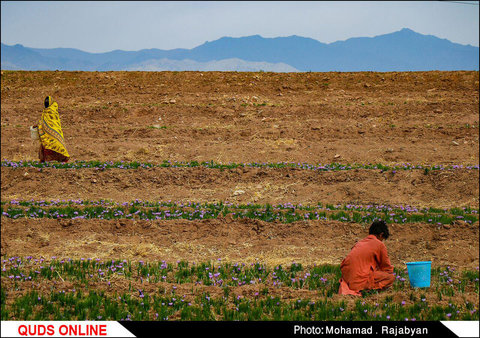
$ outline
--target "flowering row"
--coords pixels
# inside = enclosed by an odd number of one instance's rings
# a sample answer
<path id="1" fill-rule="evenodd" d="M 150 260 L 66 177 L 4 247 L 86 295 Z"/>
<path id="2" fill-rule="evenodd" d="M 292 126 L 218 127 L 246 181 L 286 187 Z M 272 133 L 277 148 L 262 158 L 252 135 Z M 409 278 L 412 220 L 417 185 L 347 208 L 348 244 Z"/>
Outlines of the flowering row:
<path id="1" fill-rule="evenodd" d="M 412 289 L 408 284 L 405 270 L 396 269 L 397 277 L 392 291 L 385 293 L 365 293 L 356 302 L 346 302 L 336 296 L 340 271 L 338 266 L 325 265 L 306 267 L 296 263 L 284 267 L 279 265 L 272 268 L 259 263 L 203 262 L 197 264 L 180 261 L 175 263 L 159 262 L 131 262 L 126 260 L 72 259 L 35 259 L 31 257 L 4 257 L 2 261 L 1 315 L 3 320 L 342 320 L 478 320 L 478 302 L 467 301 L 478 299 L 478 268 L 460 272 L 451 267 L 443 268 L 436 267 L 432 271 L 432 287 L 428 289 Z M 34 289 L 41 284 L 43 293 Z M 289 295 L 288 300 L 282 297 L 285 292 Z"/>
<path id="2" fill-rule="evenodd" d="M 383 171 L 412 170 L 417 169 L 424 170 L 426 174 L 431 170 L 453 170 L 460 169 L 479 170 L 479 165 L 423 165 L 407 163 L 394 165 L 372 164 L 343 164 L 339 163 L 321 164 L 314 164 L 295 162 L 260 163 L 256 162 L 248 163 L 232 163 L 224 164 L 211 161 L 206 161 L 174 162 L 166 160 L 161 163 L 142 163 L 135 161 L 131 162 L 119 161 L 109 161 L 105 162 L 97 161 L 79 161 L 63 163 L 55 162 L 47 162 L 41 163 L 37 161 L 12 161 L 5 159 L 1 161 L 1 167 L 22 168 L 29 168 L 27 167 L 40 168 L 75 169 L 85 168 L 108 169 L 130 169 L 162 167 L 175 168 L 186 168 L 199 167 L 219 169 L 254 168 L 271 168 L 275 169 L 288 168 L 292 168 L 305 170 L 326 171 L 333 171 L 359 169 L 378 169 Z"/>
<path id="3" fill-rule="evenodd" d="M 272 208 L 278 210 L 292 209 L 293 210 L 304 210 L 308 211 L 317 210 L 333 211 L 334 210 L 355 211 L 378 212 L 384 212 L 391 213 L 397 210 L 410 213 L 441 213 L 462 216 L 470 214 L 478 215 L 478 208 L 466 207 L 447 208 L 421 207 L 406 205 L 366 204 L 325 204 L 320 202 L 314 205 L 293 204 L 288 202 L 274 205 L 265 204 L 265 205 L 252 203 L 242 204 L 234 203 L 227 201 L 223 202 L 203 203 L 188 201 L 152 201 L 135 199 L 129 202 L 118 202 L 103 199 L 97 200 L 68 199 L 46 200 L 22 200 L 14 199 L 9 201 L 1 201 L 0 205 L 5 206 L 12 205 L 28 207 L 37 206 L 41 207 L 54 206 L 85 206 L 120 207 L 171 208 L 191 208 L 195 209 L 204 208 L 223 210 L 226 208 L 233 209 L 259 209 Z"/>
<path id="4" fill-rule="evenodd" d="M 307 206 L 284 204 L 275 206 L 269 205 L 217 203 L 161 203 L 117 203 L 105 201 L 101 202 L 74 203 L 68 202 L 62 203 L 42 201 L 38 202 L 13 200 L 9 202 L 2 202 L 0 209 L 3 217 L 15 219 L 22 217 L 33 218 L 74 219 L 126 219 L 161 220 L 184 219 L 188 220 L 213 219 L 230 215 L 235 219 L 258 219 L 268 222 L 277 221 L 285 223 L 308 220 L 333 220 L 345 222 L 368 223 L 378 219 L 382 219 L 389 223 L 411 223 L 420 222 L 440 225 L 445 224 L 452 224 L 457 221 L 462 221 L 469 225 L 478 221 L 478 210 L 470 208 L 461 208 L 443 209 L 425 208 L 421 210 L 408 207 L 367 206 L 349 205 L 340 206 L 328 205 Z"/>
<path id="5" fill-rule="evenodd" d="M 53 257 L 49 260 L 43 258 L 35 259 L 29 256 L 25 258 L 15 257 L 3 258 L 1 276 L 13 280 L 23 282 L 44 279 L 52 280 L 60 277 L 65 280 L 87 282 L 87 280 L 107 280 L 113 278 L 135 279 L 143 283 L 155 283 L 164 282 L 181 284 L 192 283 L 210 286 L 238 286 L 256 284 L 270 284 L 275 287 L 291 287 L 297 289 L 319 290 L 323 288 L 326 296 L 330 296 L 338 290 L 338 281 L 341 274 L 339 266 L 329 265 L 323 265 L 304 268 L 302 264 L 294 262 L 288 266 L 278 265 L 272 268 L 258 262 L 248 264 L 217 261 L 211 262 L 190 263 L 186 261 L 179 261 L 170 264 L 165 261 L 151 262 L 133 262 L 126 260 L 109 260 L 103 261 L 99 259 L 83 258 L 74 260 L 70 258 L 60 259 Z M 443 268 L 439 267 L 433 269 L 432 274 L 438 287 L 455 285 L 457 291 L 465 292 L 465 286 L 469 285 L 478 292 L 479 273 L 478 269 L 459 272 L 450 267 Z M 405 269 L 395 269 L 397 283 L 393 289 L 403 288 L 407 279 L 406 273 Z"/>
<path id="6" fill-rule="evenodd" d="M 212 296 L 207 292 L 203 294 L 196 294 L 192 300 L 185 295 L 153 293 L 138 293 L 141 298 L 131 293 L 111 293 L 101 290 L 68 291 L 63 290 L 42 294 L 32 290 L 9 303 L 2 303 L 1 320 L 74 320 L 159 321 L 177 320 L 184 321 L 202 320 L 241 321 L 251 320 L 296 321 L 351 321 L 356 320 L 405 321 L 472 320 L 479 320 L 478 310 L 467 302 L 444 305 L 434 303 L 430 304 L 424 299 L 408 305 L 403 305 L 391 302 L 368 304 L 359 300 L 352 305 L 342 300 L 320 299 L 316 300 L 306 299 L 291 300 L 267 294 L 262 296 L 248 297 L 232 295 L 226 296 Z M 7 298 L 7 291 L 2 290 L 2 300 Z"/>

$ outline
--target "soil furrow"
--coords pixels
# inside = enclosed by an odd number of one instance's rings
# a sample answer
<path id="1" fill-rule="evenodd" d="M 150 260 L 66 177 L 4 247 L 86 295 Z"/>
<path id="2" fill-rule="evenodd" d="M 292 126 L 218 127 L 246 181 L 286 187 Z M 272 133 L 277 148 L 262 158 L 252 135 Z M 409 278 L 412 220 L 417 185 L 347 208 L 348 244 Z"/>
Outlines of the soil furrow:
<path id="1" fill-rule="evenodd" d="M 381 172 L 375 169 L 359 169 L 327 172 L 284 168 L 280 169 L 241 168 L 228 170 L 212 169 L 199 167 L 193 168 L 108 169 L 102 170 L 95 169 L 11 168 L 1 167 L 1 201 L 14 199 L 35 200 L 66 200 L 70 199 L 93 200 L 105 199 L 120 202 L 127 202 L 132 200 L 209 202 L 224 201 L 235 203 L 278 204 L 286 203 L 312 205 L 319 203 L 340 204 L 365 204 L 408 205 L 423 207 L 451 208 L 456 207 L 478 207 L 479 185 L 479 171 L 474 169 L 433 170 L 426 173 L 422 170 L 402 170 Z"/>
<path id="2" fill-rule="evenodd" d="M 286 224 L 247 219 L 237 220 L 221 218 L 196 221 L 179 220 L 159 221 L 127 220 L 100 220 L 2 219 L 2 255 L 17 256 L 86 258 L 147 260 L 152 261 L 165 260 L 173 263 L 178 260 L 197 261 L 216 261 L 219 257 L 223 261 L 248 263 L 259 261 L 270 266 L 295 262 L 307 265 L 320 264 L 339 264 L 357 240 L 368 234 L 368 228 L 360 224 L 331 221 L 309 221 Z M 400 266 L 409 261 L 433 260 L 436 267 L 448 265 L 473 268 L 478 267 L 478 222 L 472 225 L 460 224 L 446 228 L 427 224 L 391 224 L 391 237 L 386 242 L 393 265 Z"/>

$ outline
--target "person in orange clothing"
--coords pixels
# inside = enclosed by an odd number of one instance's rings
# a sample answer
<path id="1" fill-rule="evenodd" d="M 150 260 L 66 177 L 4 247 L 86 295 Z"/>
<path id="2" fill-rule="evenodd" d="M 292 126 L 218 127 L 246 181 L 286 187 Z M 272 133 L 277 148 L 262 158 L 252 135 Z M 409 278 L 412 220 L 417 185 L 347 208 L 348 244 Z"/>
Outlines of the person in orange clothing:
<path id="1" fill-rule="evenodd" d="M 362 290 L 383 289 L 387 288 L 392 285 L 395 280 L 393 272 L 393 267 L 388 256 L 386 247 L 383 241 L 389 237 L 389 231 L 386 223 L 380 219 L 372 223 L 369 229 L 369 235 L 361 241 L 357 242 L 350 252 L 342 262 L 340 267 L 342 274 L 340 281 L 339 294 L 346 295 L 355 295 L 360 296 Z"/>

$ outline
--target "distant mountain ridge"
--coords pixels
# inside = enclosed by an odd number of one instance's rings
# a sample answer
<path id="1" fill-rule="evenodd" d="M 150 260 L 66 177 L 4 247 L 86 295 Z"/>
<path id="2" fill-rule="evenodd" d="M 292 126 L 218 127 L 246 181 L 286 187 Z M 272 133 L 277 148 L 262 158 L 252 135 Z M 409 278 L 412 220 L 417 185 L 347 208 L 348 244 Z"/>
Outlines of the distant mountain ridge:
<path id="1" fill-rule="evenodd" d="M 256 71 L 262 70 L 268 72 L 298 72 L 298 70 L 286 64 L 282 63 L 250 62 L 235 58 L 202 62 L 187 59 L 183 60 L 173 60 L 163 58 L 165 59 L 150 59 L 126 68 L 125 70 L 132 71 L 156 71 L 160 70 L 179 71 L 237 71 L 241 72 Z"/>
<path id="2" fill-rule="evenodd" d="M 314 39 L 297 36 L 270 38 L 264 38 L 258 35 L 238 38 L 224 37 L 214 41 L 205 43 L 192 49 L 175 49 L 171 50 L 147 49 L 136 51 L 125 51 L 117 50 L 105 53 L 88 53 L 77 49 L 65 48 L 46 49 L 30 48 L 19 45 L 9 46 L 1 43 L 1 68 L 23 70 L 72 70 L 95 71 L 127 70 L 202 70 L 275 71 L 279 72 L 306 71 L 326 72 L 331 71 L 418 71 L 441 70 L 479 70 L 479 47 L 459 44 L 430 35 L 423 35 L 406 28 L 396 32 L 372 37 L 353 38 L 328 44 L 322 43 Z"/>

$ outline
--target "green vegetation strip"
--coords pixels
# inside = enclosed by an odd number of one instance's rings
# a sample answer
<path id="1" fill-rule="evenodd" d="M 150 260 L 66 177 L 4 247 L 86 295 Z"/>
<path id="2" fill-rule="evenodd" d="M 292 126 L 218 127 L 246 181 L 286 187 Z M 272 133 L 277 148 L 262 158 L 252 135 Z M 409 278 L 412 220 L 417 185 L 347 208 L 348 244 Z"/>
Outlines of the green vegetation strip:
<path id="1" fill-rule="evenodd" d="M 409 286 L 407 271 L 395 268 L 396 279 L 391 289 L 385 292 L 370 291 L 353 301 L 351 297 L 336 297 L 339 285 L 340 271 L 339 266 L 326 265 L 305 267 L 297 263 L 286 266 L 279 265 L 271 268 L 261 263 L 202 262 L 198 263 L 181 261 L 175 263 L 114 260 L 55 258 L 50 259 L 27 257 L 2 257 L 1 290 L 1 320 L 478 320 L 479 270 L 475 269 L 457 271 L 451 267 L 436 267 L 432 269 L 431 287 L 419 289 Z M 312 296 L 307 298 L 284 298 L 282 294 L 292 295 L 299 290 L 298 294 Z"/>
<path id="2" fill-rule="evenodd" d="M 468 207 L 447 209 L 437 208 L 419 208 L 410 206 L 368 205 L 358 205 L 350 204 L 338 205 L 317 203 L 317 205 L 295 205 L 288 203 L 276 205 L 244 204 L 235 204 L 227 202 L 212 203 L 172 202 L 154 202 L 137 200 L 132 202 L 118 203 L 106 200 L 92 201 L 75 200 L 37 201 L 32 200 L 28 201 L 11 200 L 1 202 L 2 217 L 15 219 L 20 218 L 83 219 L 129 219 L 160 220 L 183 219 L 190 220 L 213 219 L 231 214 L 234 219 L 250 218 L 271 222 L 276 221 L 286 223 L 308 220 L 333 220 L 345 222 L 368 223 L 381 218 L 388 223 L 411 223 L 420 222 L 440 225 L 461 222 L 472 224 L 478 221 L 478 209 Z"/>
<path id="3" fill-rule="evenodd" d="M 255 162 L 251 163 L 232 163 L 224 164 L 211 161 L 206 161 L 200 162 L 196 161 L 184 162 L 174 162 L 166 160 L 161 163 L 143 163 L 135 161 L 131 162 L 119 161 L 110 161 L 106 162 L 96 161 L 79 161 L 63 163 L 55 162 L 47 162 L 41 163 L 37 161 L 11 161 L 6 159 L 1 161 L 1 166 L 13 168 L 44 168 L 71 169 L 94 168 L 99 170 L 116 168 L 117 169 L 132 169 L 161 167 L 178 168 L 189 168 L 200 167 L 216 169 L 258 168 L 270 168 L 274 169 L 291 168 L 306 170 L 325 171 L 334 171 L 358 169 L 372 169 L 395 172 L 399 170 L 423 170 L 426 175 L 433 170 L 454 170 L 458 169 L 479 170 L 479 165 L 417 165 L 409 163 L 405 163 L 391 166 L 380 164 L 343 164 L 339 163 L 323 164 L 314 164 L 294 162 L 260 163 Z"/>

